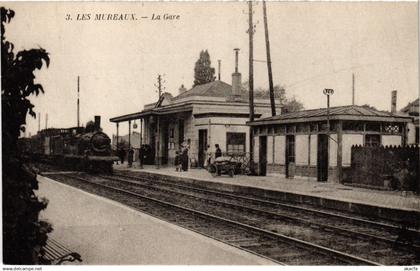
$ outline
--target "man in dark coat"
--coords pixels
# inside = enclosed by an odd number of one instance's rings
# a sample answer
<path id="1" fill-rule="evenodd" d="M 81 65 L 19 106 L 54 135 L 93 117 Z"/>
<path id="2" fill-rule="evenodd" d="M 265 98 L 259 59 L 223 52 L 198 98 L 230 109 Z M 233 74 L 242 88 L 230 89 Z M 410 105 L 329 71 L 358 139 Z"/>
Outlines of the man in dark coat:
<path id="1" fill-rule="evenodd" d="M 143 168 L 144 160 L 145 152 L 144 148 L 145 149 L 144 145 L 142 145 L 139 150 L 139 158 L 140 168 Z"/>
<path id="2" fill-rule="evenodd" d="M 221 157 L 222 156 L 222 152 L 219 146 L 219 144 L 215 144 L 216 151 L 215 152 L 215 158 Z"/>
<path id="3" fill-rule="evenodd" d="M 181 156 L 179 151 L 176 151 L 176 154 L 174 164 L 176 168 L 177 173 L 179 171 L 181 171 Z"/>
<path id="4" fill-rule="evenodd" d="M 182 152 L 182 159 L 181 157 L 182 163 L 182 170 L 184 171 L 188 171 L 188 147 L 184 147 L 183 151 Z"/>
<path id="5" fill-rule="evenodd" d="M 130 147 L 129 151 L 128 152 L 128 167 L 132 167 L 133 160 L 134 156 L 134 150 Z"/>
<path id="6" fill-rule="evenodd" d="M 119 155 L 121 162 L 121 164 L 124 164 L 125 154 L 125 150 L 122 148 L 121 147 L 119 151 Z"/>

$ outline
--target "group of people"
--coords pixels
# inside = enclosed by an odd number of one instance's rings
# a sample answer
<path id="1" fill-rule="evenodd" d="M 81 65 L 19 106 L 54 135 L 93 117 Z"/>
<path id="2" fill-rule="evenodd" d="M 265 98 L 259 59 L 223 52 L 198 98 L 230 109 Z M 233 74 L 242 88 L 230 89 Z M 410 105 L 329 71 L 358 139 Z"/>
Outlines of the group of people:
<path id="1" fill-rule="evenodd" d="M 123 148 L 119 148 L 117 151 L 117 156 L 119 157 L 121 164 L 124 164 L 126 154 L 126 150 Z M 128 157 L 127 155 L 128 162 L 128 166 L 131 167 L 133 162 L 134 156 L 134 152 L 133 148 L 130 147 L 128 150 Z M 118 165 L 118 162 L 117 163 Z"/>
<path id="2" fill-rule="evenodd" d="M 174 164 L 176 168 L 176 171 L 188 171 L 188 166 L 189 162 L 188 153 L 190 146 L 190 140 L 189 138 L 186 144 L 182 143 L 179 151 L 176 151 L 176 155 Z M 211 164 L 212 160 L 212 155 L 210 151 L 210 145 L 207 145 L 207 148 L 205 154 L 204 167 L 206 168 Z M 219 144 L 215 144 L 215 159 L 222 156 L 222 152 L 220 148 Z"/>
<path id="3" fill-rule="evenodd" d="M 191 140 L 189 139 L 180 145 L 180 150 L 176 151 L 175 162 L 176 171 L 188 171 L 189 165 L 189 155 L 188 153 L 190 148 Z M 205 157 L 204 166 L 206 169 L 212 162 L 212 155 L 210 151 L 210 145 L 207 145 L 207 149 L 205 153 Z M 121 164 L 124 164 L 125 157 L 127 153 L 124 148 L 120 148 L 117 150 L 117 154 L 120 159 Z M 132 165 L 134 156 L 134 150 L 131 148 L 129 148 L 128 153 L 128 164 L 129 168 Z M 215 144 L 215 153 L 214 158 L 216 159 L 222 156 L 222 152 L 220 148 L 219 144 Z M 140 149 L 139 154 L 140 165 L 143 166 L 144 155 L 142 149 Z"/>
<path id="4" fill-rule="evenodd" d="M 183 142 L 180 147 L 180 151 L 176 151 L 175 162 L 176 171 L 188 171 L 188 167 L 189 161 L 188 153 L 190 146 L 190 139 L 188 139 L 187 142 Z"/>
<path id="5" fill-rule="evenodd" d="M 210 151 L 210 145 L 207 145 L 207 149 L 205 155 L 206 158 L 204 162 L 204 168 L 208 168 L 212 162 L 212 155 Z M 220 148 L 219 144 L 215 144 L 215 153 L 214 158 L 217 159 L 217 158 L 222 156 L 222 152 Z"/>
<path id="6" fill-rule="evenodd" d="M 126 152 L 124 148 L 118 148 L 117 153 L 118 158 L 119 157 L 121 165 L 122 164 L 124 164 Z M 118 165 L 118 162 L 117 163 Z"/>

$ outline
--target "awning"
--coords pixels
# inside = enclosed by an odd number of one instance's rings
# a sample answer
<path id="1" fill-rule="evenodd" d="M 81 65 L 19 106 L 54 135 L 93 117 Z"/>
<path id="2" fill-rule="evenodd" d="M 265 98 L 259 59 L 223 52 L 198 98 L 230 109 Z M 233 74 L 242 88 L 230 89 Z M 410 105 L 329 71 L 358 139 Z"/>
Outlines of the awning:
<path id="1" fill-rule="evenodd" d="M 111 122 L 119 123 L 120 122 L 128 121 L 132 120 L 141 119 L 148 116 L 159 116 L 170 115 L 178 113 L 187 112 L 192 112 L 192 106 L 188 106 L 182 105 L 181 106 L 171 107 L 166 107 L 154 108 L 152 109 L 139 112 L 116 117 L 110 119 Z"/>
<path id="2" fill-rule="evenodd" d="M 394 117 L 372 116 L 359 116 L 337 115 L 333 115 L 328 119 L 333 120 L 338 120 L 361 121 L 367 121 L 390 122 L 395 122 L 406 123 L 411 122 L 411 119 L 406 117 Z M 321 121 L 327 121 L 327 116 L 321 116 L 319 117 L 293 118 L 287 119 L 262 119 L 256 120 L 252 122 L 247 122 L 247 125 L 251 126 L 255 126 L 273 124 L 282 124 L 301 123 Z"/>

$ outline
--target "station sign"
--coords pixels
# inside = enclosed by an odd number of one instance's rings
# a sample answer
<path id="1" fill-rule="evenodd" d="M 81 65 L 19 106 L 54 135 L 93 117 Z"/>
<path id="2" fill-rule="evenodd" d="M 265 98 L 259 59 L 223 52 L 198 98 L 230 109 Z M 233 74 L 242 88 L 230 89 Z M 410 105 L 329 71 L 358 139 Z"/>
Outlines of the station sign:
<path id="1" fill-rule="evenodd" d="M 334 90 L 332 89 L 324 89 L 323 91 L 324 95 L 325 95 L 329 96 L 334 94 Z"/>

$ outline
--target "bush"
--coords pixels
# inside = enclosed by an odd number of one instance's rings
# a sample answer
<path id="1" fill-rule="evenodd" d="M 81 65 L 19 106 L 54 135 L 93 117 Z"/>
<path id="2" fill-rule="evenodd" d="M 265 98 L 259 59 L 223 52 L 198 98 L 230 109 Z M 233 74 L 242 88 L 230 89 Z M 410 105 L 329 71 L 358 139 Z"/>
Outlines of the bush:
<path id="1" fill-rule="evenodd" d="M 24 50 L 14 54 L 14 45 L 5 39 L 5 24 L 10 22 L 14 15 L 14 11 L 1 7 L 1 76 L 2 98 L 2 126 L 3 210 L 3 259 L 5 264 L 49 264 L 42 261 L 43 247 L 47 240 L 47 233 L 52 230 L 51 225 L 44 221 L 39 220 L 39 212 L 47 207 L 46 199 L 39 200 L 33 191 L 39 188 L 35 172 L 21 162 L 17 154 L 17 140 L 21 131 L 25 130 L 26 117 L 28 113 L 35 117 L 33 106 L 29 100 L 29 96 L 43 92 L 42 85 L 34 83 L 35 77 L 33 73 L 35 69 L 41 69 L 44 62 L 49 65 L 48 53 L 41 49 Z"/>

